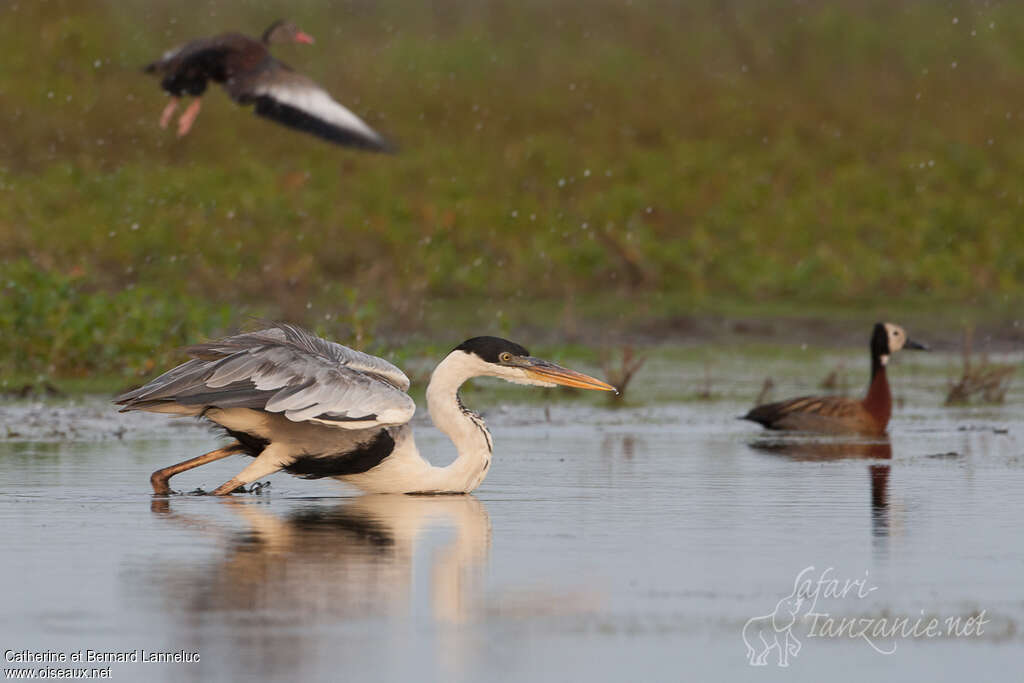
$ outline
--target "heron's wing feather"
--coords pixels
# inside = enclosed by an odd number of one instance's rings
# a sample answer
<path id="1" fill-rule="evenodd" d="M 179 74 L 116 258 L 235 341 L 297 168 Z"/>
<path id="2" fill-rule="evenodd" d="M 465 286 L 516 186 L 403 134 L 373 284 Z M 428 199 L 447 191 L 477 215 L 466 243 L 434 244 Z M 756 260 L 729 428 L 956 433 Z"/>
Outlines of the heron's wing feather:
<path id="1" fill-rule="evenodd" d="M 288 345 L 365 374 L 373 375 L 403 391 L 409 390 L 410 382 L 402 370 L 385 360 L 318 337 L 297 326 L 281 323 L 274 327 L 250 333 L 241 334 L 185 348 L 189 355 L 206 360 L 217 360 L 257 346 L 276 345 Z"/>
<path id="2" fill-rule="evenodd" d="M 329 93 L 311 79 L 272 59 L 265 68 L 255 71 L 248 77 L 226 85 L 232 97 L 241 102 L 254 102 L 256 114 L 290 127 L 310 133 L 341 145 L 380 151 L 392 151 L 392 145 L 356 115 L 331 97 Z"/>
<path id="3" fill-rule="evenodd" d="M 196 357 L 140 388 L 115 399 L 127 409 L 142 409 L 171 402 L 184 406 L 229 408 L 243 407 L 281 414 L 295 422 L 311 421 L 349 429 L 401 424 L 411 419 L 416 407 L 402 387 L 408 387 L 408 380 L 402 372 L 386 361 L 318 338 L 298 328 L 283 325 L 268 330 L 231 337 L 191 348 Z"/>

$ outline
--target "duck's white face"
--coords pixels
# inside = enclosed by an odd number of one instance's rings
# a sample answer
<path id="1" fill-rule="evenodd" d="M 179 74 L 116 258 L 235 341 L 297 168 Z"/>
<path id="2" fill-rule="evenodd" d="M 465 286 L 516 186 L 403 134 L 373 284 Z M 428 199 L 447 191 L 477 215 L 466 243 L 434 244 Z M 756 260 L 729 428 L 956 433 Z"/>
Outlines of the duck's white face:
<path id="1" fill-rule="evenodd" d="M 889 354 L 893 353 L 903 348 L 907 340 L 906 332 L 900 326 L 890 323 L 885 323 L 884 326 L 886 330 L 888 342 Z"/>
<path id="2" fill-rule="evenodd" d="M 925 350 L 929 350 L 925 345 L 909 339 L 903 328 L 897 325 L 890 323 L 884 323 L 884 328 L 886 333 L 888 352 L 880 356 L 880 360 L 883 365 L 887 364 L 891 354 L 902 349 Z"/>

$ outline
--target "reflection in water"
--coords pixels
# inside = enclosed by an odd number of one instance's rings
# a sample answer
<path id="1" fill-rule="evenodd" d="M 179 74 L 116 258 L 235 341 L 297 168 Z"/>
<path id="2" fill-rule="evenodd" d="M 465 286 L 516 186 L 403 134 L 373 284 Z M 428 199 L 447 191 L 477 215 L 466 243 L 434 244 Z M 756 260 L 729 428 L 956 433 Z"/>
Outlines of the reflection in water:
<path id="1" fill-rule="evenodd" d="M 857 442 L 798 440 L 784 439 L 770 440 L 766 439 L 749 443 L 750 447 L 757 450 L 781 455 L 796 461 L 827 461 L 853 459 L 892 460 L 892 446 L 888 441 L 871 443 Z M 889 536 L 890 526 L 888 492 L 890 465 L 886 464 L 873 464 L 869 466 L 872 533 L 875 538 L 885 538 Z"/>
<path id="2" fill-rule="evenodd" d="M 612 435 L 610 434 L 603 437 L 601 444 L 601 453 L 605 458 L 614 457 L 616 452 L 620 452 L 623 459 L 627 461 L 633 460 L 639 447 L 644 449 L 645 445 L 642 440 L 631 434 L 620 435 L 618 434 Z"/>
<path id="3" fill-rule="evenodd" d="M 455 539 L 434 555 L 432 569 L 432 594 L 435 617 L 455 622 L 465 618 L 468 597 L 460 594 L 476 584 L 467 576 L 486 563 L 490 542 L 490 523 L 485 506 L 473 496 L 429 497 L 370 495 L 331 508 L 313 504 L 292 509 L 287 516 L 279 517 L 260 504 L 227 499 L 224 505 L 245 522 L 248 528 L 227 533 L 225 555 L 213 572 L 203 569 L 203 580 L 192 584 L 195 592 L 188 597 L 195 610 L 214 611 L 223 609 L 272 610 L 278 615 L 290 612 L 350 615 L 360 612 L 383 612 L 407 608 L 413 557 L 418 537 L 427 529 L 449 527 L 455 531 Z M 154 499 L 154 511 L 210 532 L 210 525 L 170 511 L 168 499 Z"/>
<path id="4" fill-rule="evenodd" d="M 888 497 L 888 485 L 890 470 L 890 465 L 872 465 L 868 467 L 871 479 L 872 525 L 873 535 L 877 537 L 887 537 L 890 531 Z"/>
<path id="5" fill-rule="evenodd" d="M 750 447 L 760 451 L 775 453 L 797 461 L 825 461 L 849 459 L 867 459 L 892 460 L 892 451 L 890 442 L 822 441 L 787 439 L 763 439 L 749 443 Z"/>
<path id="6" fill-rule="evenodd" d="M 333 507 L 315 501 L 292 508 L 280 517 L 259 500 L 230 500 L 218 501 L 245 525 L 212 523 L 210 519 L 174 512 L 174 499 L 154 499 L 152 511 L 215 540 L 224 549 L 213 565 L 189 563 L 182 567 L 162 567 L 152 579 L 167 611 L 186 613 L 186 628 L 206 622 L 211 616 L 235 622 L 239 651 L 257 660 L 246 663 L 261 672 L 301 671 L 304 657 L 312 657 L 317 645 L 300 636 L 305 628 L 354 620 L 395 617 L 405 622 L 416 609 L 417 587 L 428 574 L 430 618 L 442 625 L 462 623 L 481 603 L 481 570 L 486 566 L 490 545 L 490 523 L 486 507 L 473 496 L 431 496 L 367 495 Z M 452 628 L 452 637 L 442 644 L 439 654 L 448 667 L 461 668 L 465 648 Z M 454 531 L 454 538 L 424 543 L 426 536 L 435 530 Z M 421 557 L 426 545 L 430 557 Z"/>

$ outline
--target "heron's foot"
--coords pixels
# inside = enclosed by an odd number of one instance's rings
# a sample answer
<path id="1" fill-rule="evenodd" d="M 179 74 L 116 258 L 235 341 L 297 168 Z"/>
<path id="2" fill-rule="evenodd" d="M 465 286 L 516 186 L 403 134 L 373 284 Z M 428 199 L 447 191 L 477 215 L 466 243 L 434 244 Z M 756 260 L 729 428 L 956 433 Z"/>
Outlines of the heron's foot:
<path id="1" fill-rule="evenodd" d="M 169 487 L 169 475 L 164 472 L 164 470 L 158 470 L 151 475 L 150 482 L 153 489 L 154 495 L 166 496 L 170 494 L 171 490 Z"/>
<path id="2" fill-rule="evenodd" d="M 160 119 L 159 124 L 162 129 L 166 129 L 168 126 L 179 103 L 179 98 L 173 96 L 163 110 Z"/>
<path id="3" fill-rule="evenodd" d="M 211 495 L 220 496 L 228 495 L 234 493 L 246 493 L 245 484 L 236 478 L 233 478 L 226 482 L 213 491 Z"/>
<path id="4" fill-rule="evenodd" d="M 201 99 L 195 99 L 186 109 L 182 114 L 178 120 L 178 132 L 177 134 L 179 138 L 185 136 L 190 130 L 195 120 L 199 113 L 201 105 Z"/>

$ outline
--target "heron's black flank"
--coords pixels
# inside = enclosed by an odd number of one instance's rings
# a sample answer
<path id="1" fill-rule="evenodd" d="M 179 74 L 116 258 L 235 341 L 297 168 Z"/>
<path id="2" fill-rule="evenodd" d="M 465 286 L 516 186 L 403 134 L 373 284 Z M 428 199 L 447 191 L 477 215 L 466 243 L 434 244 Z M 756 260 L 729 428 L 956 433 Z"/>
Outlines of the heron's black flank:
<path id="1" fill-rule="evenodd" d="M 285 467 L 289 473 L 311 479 L 364 473 L 378 465 L 393 452 L 395 444 L 394 440 L 386 429 L 381 429 L 373 439 L 361 444 L 354 450 L 333 454 L 300 456 L 295 462 Z"/>
<path id="2" fill-rule="evenodd" d="M 269 445 L 270 441 L 264 438 L 244 432 L 224 428 L 226 434 L 237 441 L 242 447 L 245 454 L 254 457 L 260 455 L 265 448 Z"/>

